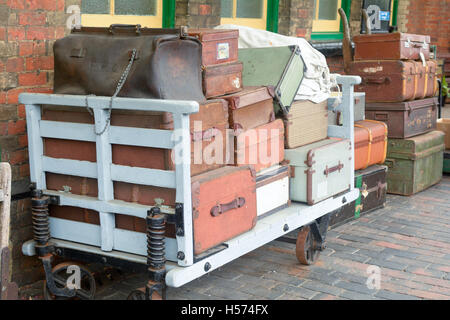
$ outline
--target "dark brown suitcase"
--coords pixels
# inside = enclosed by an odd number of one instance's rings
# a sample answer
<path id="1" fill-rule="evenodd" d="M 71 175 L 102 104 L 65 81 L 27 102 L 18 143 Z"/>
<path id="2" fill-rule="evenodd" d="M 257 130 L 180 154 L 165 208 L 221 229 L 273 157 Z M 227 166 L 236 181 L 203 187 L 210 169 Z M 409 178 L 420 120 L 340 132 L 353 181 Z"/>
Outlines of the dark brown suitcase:
<path id="1" fill-rule="evenodd" d="M 421 52 L 424 59 L 430 59 L 430 36 L 425 35 L 409 34 L 396 32 L 396 33 L 383 34 L 359 35 L 354 36 L 353 40 L 355 44 L 355 52 L 354 56 L 355 60 L 417 60 L 421 59 Z"/>
<path id="2" fill-rule="evenodd" d="M 194 236 L 194 254 L 199 255 L 207 250 L 250 230 L 256 225 L 257 219 L 256 190 L 256 174 L 252 167 L 246 166 L 240 168 L 234 167 L 225 167 L 193 177 L 192 182 L 193 226 Z"/>
<path id="3" fill-rule="evenodd" d="M 385 122 L 388 126 L 388 137 L 402 139 L 411 137 L 426 133 L 435 130 L 437 125 L 437 116 L 439 103 L 437 98 L 428 98 L 426 99 L 396 103 L 370 103 L 366 104 L 366 119 L 370 119 Z"/>
<path id="4" fill-rule="evenodd" d="M 205 66 L 217 65 L 217 64 L 234 62 L 238 61 L 238 46 L 239 30 L 230 30 L 208 29 L 189 29 L 188 34 L 200 40 L 202 44 L 202 65 Z"/>
<path id="5" fill-rule="evenodd" d="M 245 131 L 268 123 L 275 120 L 275 117 L 273 103 L 273 99 L 267 87 L 244 87 L 243 91 L 232 95 L 223 96 L 222 98 L 228 102 L 229 110 L 229 120 L 230 128 L 236 130 L 240 129 Z"/>
<path id="6" fill-rule="evenodd" d="M 350 221 L 357 219 L 362 215 L 372 212 L 385 206 L 386 202 L 387 185 L 386 181 L 387 175 L 387 166 L 374 165 L 364 170 L 358 171 L 355 172 L 355 188 L 360 189 L 360 196 L 357 200 L 352 202 L 333 212 L 330 216 L 330 227 L 336 227 Z"/>
<path id="7" fill-rule="evenodd" d="M 206 98 L 212 98 L 234 93 L 241 91 L 243 86 L 242 82 L 242 78 L 243 64 L 240 62 L 230 63 L 222 64 L 211 66 L 204 67 L 203 74 L 203 90 Z"/>
<path id="8" fill-rule="evenodd" d="M 407 61 L 393 60 L 391 61 L 356 61 L 351 63 L 348 74 L 360 76 L 363 79 L 360 85 L 355 86 L 355 91 L 366 93 L 366 102 L 401 102 L 415 99 L 417 83 L 417 67 L 415 61 Z"/>
<path id="9" fill-rule="evenodd" d="M 108 28 L 86 28 L 74 29 L 70 35 L 56 41 L 53 48 L 55 60 L 54 75 L 54 93 L 82 95 L 114 96 L 121 80 L 126 80 L 117 96 L 122 97 L 165 99 L 205 101 L 202 91 L 201 58 L 202 47 L 199 40 L 188 36 L 182 29 L 151 29 L 125 25 L 113 25 Z M 132 58 L 135 49 L 134 61 Z"/>

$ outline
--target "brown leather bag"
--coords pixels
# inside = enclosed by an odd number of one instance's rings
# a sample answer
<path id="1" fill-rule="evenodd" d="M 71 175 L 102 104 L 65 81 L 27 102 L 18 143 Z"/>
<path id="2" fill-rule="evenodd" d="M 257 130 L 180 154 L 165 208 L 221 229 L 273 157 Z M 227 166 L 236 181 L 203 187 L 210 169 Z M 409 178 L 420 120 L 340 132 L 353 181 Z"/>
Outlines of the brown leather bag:
<path id="1" fill-rule="evenodd" d="M 55 68 L 54 79 L 54 93 L 61 94 L 112 96 L 116 93 L 120 80 L 125 79 L 123 86 L 116 96 L 123 97 L 165 99 L 205 101 L 202 89 L 202 72 L 201 68 L 202 48 L 200 41 L 187 35 L 184 28 L 176 29 L 156 29 L 142 28 L 138 25 L 112 25 L 108 28 L 86 28 L 74 29 L 70 35 L 56 41 L 54 45 Z M 128 65 L 132 66 L 127 74 L 126 70 Z"/>

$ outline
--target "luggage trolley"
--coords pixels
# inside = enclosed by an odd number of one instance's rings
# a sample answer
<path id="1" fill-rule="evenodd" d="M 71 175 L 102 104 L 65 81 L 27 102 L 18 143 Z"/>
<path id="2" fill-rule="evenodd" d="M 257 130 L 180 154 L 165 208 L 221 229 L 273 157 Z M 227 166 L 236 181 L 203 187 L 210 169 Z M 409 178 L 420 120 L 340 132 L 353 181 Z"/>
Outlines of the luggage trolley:
<path id="1" fill-rule="evenodd" d="M 212 271 L 300 227 L 296 251 L 300 261 L 306 264 L 313 264 L 323 247 L 330 213 L 359 198 L 359 190 L 354 188 L 354 171 L 352 166 L 348 191 L 312 206 L 297 203 L 267 216 L 262 216 L 253 229 L 199 256 L 194 256 L 191 194 L 189 114 L 198 112 L 199 106 L 197 102 L 124 98 L 66 95 L 23 93 L 19 99 L 26 107 L 32 189 L 32 216 L 35 239 L 23 243 L 22 250 L 27 257 L 37 255 L 43 263 L 46 279 L 43 295 L 48 299 L 77 297 L 83 299 L 93 299 L 95 291 L 95 282 L 91 272 L 79 264 L 79 271 L 82 279 L 81 287 L 67 286 L 67 272 L 72 263 L 62 263 L 52 267 L 55 257 L 85 262 L 95 262 L 114 267 L 148 272 L 149 280 L 144 289 L 136 290 L 130 293 L 129 299 L 139 300 L 166 298 L 166 287 L 179 287 Z M 171 149 L 176 151 L 175 171 L 167 171 L 115 165 L 112 161 L 112 144 Z M 176 189 L 176 204 L 174 208 L 163 206 L 148 206 L 114 199 L 113 181 Z M 330 137 L 350 139 L 354 149 L 354 85 L 361 83 L 361 78 L 353 76 L 338 76 L 337 81 L 342 87 L 342 100 L 339 105 L 334 97 L 329 99 L 329 108 L 341 111 L 344 126 L 329 126 L 328 133 Z M 123 110 L 169 112 L 173 114 L 174 131 L 114 126 L 109 124 L 111 110 Z M 44 154 L 44 138 L 62 139 L 93 142 L 96 146 L 97 162 L 50 158 Z M 97 179 L 98 197 L 76 195 L 66 191 L 46 190 L 46 172 Z M 87 103 L 93 110 L 96 124 L 87 124 L 41 120 L 41 106 L 67 106 L 75 108 L 85 108 Z M 84 223 L 49 216 L 49 205 L 74 207 L 97 211 L 99 215 L 100 225 Z M 145 219 L 147 223 L 146 234 L 115 228 L 115 213 Z M 175 224 L 176 239 L 165 238 L 166 222 Z"/>

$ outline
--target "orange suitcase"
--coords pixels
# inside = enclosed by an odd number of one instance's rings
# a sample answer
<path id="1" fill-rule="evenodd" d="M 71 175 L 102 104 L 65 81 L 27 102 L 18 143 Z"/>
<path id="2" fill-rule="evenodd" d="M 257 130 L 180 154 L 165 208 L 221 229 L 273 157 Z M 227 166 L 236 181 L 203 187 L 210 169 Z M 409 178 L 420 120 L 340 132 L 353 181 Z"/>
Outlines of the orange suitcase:
<path id="1" fill-rule="evenodd" d="M 194 244 L 194 254 L 198 255 L 253 228 L 256 224 L 257 220 L 256 189 L 256 174 L 252 166 L 234 167 L 228 166 L 193 177 L 192 178 L 193 230 Z"/>
<path id="2" fill-rule="evenodd" d="M 375 164 L 383 164 L 386 158 L 388 135 L 388 126 L 383 122 L 371 120 L 364 120 L 362 121 L 355 122 L 355 126 L 354 130 L 355 134 L 355 170 L 361 170 Z"/>
<path id="3" fill-rule="evenodd" d="M 234 165 L 239 166 L 253 165 L 256 171 L 259 172 L 262 170 L 278 164 L 284 160 L 284 122 L 280 119 L 261 126 L 245 131 L 239 130 L 235 131 L 234 148 L 235 152 Z"/>

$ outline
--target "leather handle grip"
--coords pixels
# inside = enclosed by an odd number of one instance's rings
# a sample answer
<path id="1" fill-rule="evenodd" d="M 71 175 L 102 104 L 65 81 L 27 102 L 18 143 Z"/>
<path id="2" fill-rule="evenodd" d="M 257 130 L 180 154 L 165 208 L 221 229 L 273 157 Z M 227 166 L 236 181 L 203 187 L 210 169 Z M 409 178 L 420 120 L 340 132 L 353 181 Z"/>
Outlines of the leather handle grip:
<path id="1" fill-rule="evenodd" d="M 328 165 L 324 171 L 324 175 L 327 177 L 330 176 L 328 175 L 337 171 L 339 171 L 339 172 L 344 168 L 344 164 L 342 164 L 339 160 L 339 164 L 333 167 L 329 168 L 328 169 Z"/>
<path id="2" fill-rule="evenodd" d="M 215 137 L 220 134 L 221 131 L 219 129 L 212 127 L 214 128 L 210 128 L 201 132 L 197 132 L 191 133 L 191 137 L 193 142 L 198 141 L 209 140 Z"/>
<path id="3" fill-rule="evenodd" d="M 141 33 L 141 25 L 139 24 L 134 25 L 132 24 L 111 24 L 109 28 L 109 32 L 112 34 L 114 34 L 114 29 L 120 29 L 118 28 L 127 29 L 134 29 L 138 35 L 139 34 Z"/>
<path id="4" fill-rule="evenodd" d="M 219 215 L 231 210 L 240 208 L 244 206 L 246 202 L 245 198 L 241 197 L 237 198 L 231 202 L 226 204 L 221 204 L 213 207 L 210 212 L 213 217 L 218 217 Z"/>
<path id="5" fill-rule="evenodd" d="M 389 77 L 376 77 L 378 78 L 372 77 L 366 77 L 364 80 L 365 83 L 372 84 L 385 84 L 383 83 L 390 84 L 391 82 L 391 78 Z"/>

